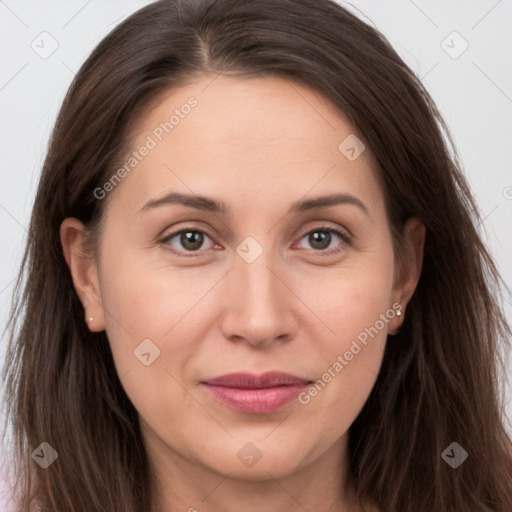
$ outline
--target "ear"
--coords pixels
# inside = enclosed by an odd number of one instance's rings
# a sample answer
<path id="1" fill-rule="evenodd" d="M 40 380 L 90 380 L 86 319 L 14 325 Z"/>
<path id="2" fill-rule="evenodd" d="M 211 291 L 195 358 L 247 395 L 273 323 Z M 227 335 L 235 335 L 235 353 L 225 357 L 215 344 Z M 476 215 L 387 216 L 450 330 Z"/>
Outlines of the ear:
<path id="1" fill-rule="evenodd" d="M 62 223 L 60 227 L 60 237 L 65 259 L 69 268 L 75 289 L 84 308 L 85 321 L 91 331 L 95 332 L 99 332 L 105 329 L 105 317 L 103 308 L 101 304 L 101 300 L 98 275 L 96 262 L 94 256 L 84 251 L 85 227 L 82 222 L 75 218 L 66 218 Z"/>
<path id="2" fill-rule="evenodd" d="M 423 263 L 424 249 L 426 229 L 422 222 L 416 217 L 411 217 L 406 222 L 403 230 L 402 239 L 402 245 L 395 269 L 395 279 L 393 287 L 393 295 L 394 301 L 401 305 L 401 316 L 396 316 L 390 323 L 390 333 L 397 332 L 402 324 L 406 308 L 415 290 L 420 277 Z"/>

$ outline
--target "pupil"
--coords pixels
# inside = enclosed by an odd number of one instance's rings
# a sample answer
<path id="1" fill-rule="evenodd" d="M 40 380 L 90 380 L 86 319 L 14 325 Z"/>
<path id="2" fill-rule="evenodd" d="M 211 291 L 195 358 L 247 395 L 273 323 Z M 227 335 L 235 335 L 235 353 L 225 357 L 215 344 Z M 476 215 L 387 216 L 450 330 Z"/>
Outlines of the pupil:
<path id="1" fill-rule="evenodd" d="M 192 250 L 200 248 L 203 242 L 203 238 L 201 233 L 197 232 L 185 232 L 181 234 L 181 239 L 180 241 L 186 249 Z"/>
<path id="2" fill-rule="evenodd" d="M 319 249 L 323 249 L 329 246 L 331 234 L 325 231 L 318 231 L 310 234 L 310 242 L 312 247 Z"/>

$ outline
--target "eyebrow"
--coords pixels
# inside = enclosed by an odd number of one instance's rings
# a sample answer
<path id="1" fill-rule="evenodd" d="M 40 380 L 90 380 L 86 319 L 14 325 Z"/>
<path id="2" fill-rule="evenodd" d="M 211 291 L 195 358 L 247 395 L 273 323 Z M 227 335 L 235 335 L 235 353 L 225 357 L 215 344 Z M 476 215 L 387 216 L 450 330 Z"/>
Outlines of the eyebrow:
<path id="1" fill-rule="evenodd" d="M 225 215 L 229 215 L 230 209 L 224 202 L 204 196 L 187 194 L 175 192 L 171 192 L 161 198 L 149 200 L 142 208 L 141 211 L 145 211 L 159 206 L 171 204 L 180 204 L 184 206 L 214 213 Z M 299 201 L 293 204 L 288 213 L 297 213 L 324 208 L 340 204 L 350 205 L 358 207 L 367 215 L 369 215 L 368 209 L 362 201 L 353 195 L 341 193 L 321 196 L 311 199 Z"/>

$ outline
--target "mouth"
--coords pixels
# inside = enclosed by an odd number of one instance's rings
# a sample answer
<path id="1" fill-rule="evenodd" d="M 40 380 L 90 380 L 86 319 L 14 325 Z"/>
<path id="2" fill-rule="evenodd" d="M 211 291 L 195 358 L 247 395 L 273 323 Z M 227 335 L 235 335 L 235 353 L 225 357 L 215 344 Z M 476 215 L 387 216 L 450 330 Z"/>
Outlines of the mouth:
<path id="1" fill-rule="evenodd" d="M 268 372 L 261 375 L 246 373 L 232 373 L 200 382 L 206 392 L 223 405 L 240 412 L 253 413 L 270 413 L 280 409 L 297 398 L 302 391 L 313 382 L 284 372 Z"/>

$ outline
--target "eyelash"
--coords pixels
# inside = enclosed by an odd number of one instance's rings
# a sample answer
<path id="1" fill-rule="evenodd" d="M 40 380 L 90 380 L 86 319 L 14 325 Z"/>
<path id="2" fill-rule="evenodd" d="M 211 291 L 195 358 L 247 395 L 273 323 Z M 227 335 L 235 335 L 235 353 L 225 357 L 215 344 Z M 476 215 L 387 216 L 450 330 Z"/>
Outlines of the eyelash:
<path id="1" fill-rule="evenodd" d="M 341 238 L 342 242 L 337 249 L 325 250 L 317 250 L 311 249 L 313 252 L 322 257 L 331 256 L 340 252 L 346 249 L 345 245 L 351 245 L 351 237 L 344 231 L 332 227 L 319 225 L 303 234 L 299 240 L 301 240 L 306 236 L 312 233 L 321 231 L 334 233 Z M 201 233 L 209 237 L 213 242 L 213 238 L 206 232 L 196 228 L 191 227 L 189 228 L 183 228 L 168 235 L 161 239 L 160 243 L 166 245 L 166 250 L 180 257 L 200 257 L 203 250 L 192 251 L 188 251 L 188 254 L 184 254 L 170 247 L 167 242 L 178 235 L 185 232 L 190 232 Z"/>

